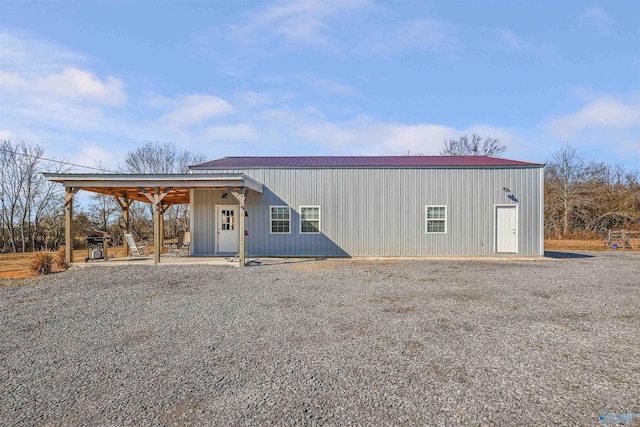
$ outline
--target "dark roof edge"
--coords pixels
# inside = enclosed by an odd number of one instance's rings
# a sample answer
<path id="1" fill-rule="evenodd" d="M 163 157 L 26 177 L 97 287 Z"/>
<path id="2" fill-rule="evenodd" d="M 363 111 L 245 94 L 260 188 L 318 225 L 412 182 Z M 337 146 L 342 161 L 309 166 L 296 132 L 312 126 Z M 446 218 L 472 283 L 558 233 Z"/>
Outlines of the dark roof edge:
<path id="1" fill-rule="evenodd" d="M 390 165 L 384 165 L 380 166 L 374 165 L 355 165 L 309 166 L 220 166 L 215 167 L 207 166 L 199 167 L 199 165 L 188 166 L 190 170 L 244 170 L 267 169 L 448 169 L 453 168 L 460 169 L 464 168 L 483 169 L 510 168 L 543 168 L 547 165 L 543 163 L 529 163 L 521 165 L 410 165 L 406 166 Z"/>

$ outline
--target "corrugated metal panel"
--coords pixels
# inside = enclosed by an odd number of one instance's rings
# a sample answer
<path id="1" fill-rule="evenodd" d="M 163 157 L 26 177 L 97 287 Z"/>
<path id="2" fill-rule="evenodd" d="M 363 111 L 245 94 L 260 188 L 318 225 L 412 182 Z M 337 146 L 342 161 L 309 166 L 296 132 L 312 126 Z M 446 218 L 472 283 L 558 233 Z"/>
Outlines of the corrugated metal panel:
<path id="1" fill-rule="evenodd" d="M 394 256 L 431 255 L 490 255 L 494 253 L 496 205 L 518 204 L 519 254 L 536 256 L 542 252 L 541 190 L 540 168 L 452 168 L 432 169 L 408 168 L 337 168 L 239 169 L 225 172 L 242 173 L 264 184 L 264 194 L 250 192 L 247 201 L 248 216 L 246 223 L 248 232 L 247 249 L 250 254 L 260 256 Z M 228 204 L 228 199 L 221 200 L 217 191 L 196 190 L 194 198 L 194 251 L 200 254 L 214 253 L 214 244 L 204 240 L 212 240 L 214 208 L 215 203 Z M 425 205 L 447 205 L 448 233 L 444 234 L 425 234 Z M 307 235 L 299 233 L 299 210 L 301 205 L 321 205 L 321 235 Z M 271 205 L 289 205 L 292 213 L 291 235 L 269 234 Z M 510 193 L 504 192 L 503 187 L 510 188 Z M 517 200 L 509 199 L 510 194 Z"/>
<path id="2" fill-rule="evenodd" d="M 192 252 L 195 255 L 211 255 L 216 253 L 216 241 L 215 206 L 218 204 L 232 205 L 237 203 L 235 199 L 230 196 L 224 199 L 220 197 L 227 191 L 215 190 L 199 190 L 197 189 L 193 191 L 193 226 L 191 230 Z"/>

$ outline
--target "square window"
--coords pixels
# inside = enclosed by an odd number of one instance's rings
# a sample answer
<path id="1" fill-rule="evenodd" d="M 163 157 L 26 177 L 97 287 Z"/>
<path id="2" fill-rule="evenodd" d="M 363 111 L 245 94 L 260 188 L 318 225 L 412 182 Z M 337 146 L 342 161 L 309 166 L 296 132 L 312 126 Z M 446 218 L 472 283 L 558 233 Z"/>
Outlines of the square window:
<path id="1" fill-rule="evenodd" d="M 447 206 L 426 206 L 426 225 L 425 229 L 427 234 L 443 234 L 447 233 Z"/>
<path id="2" fill-rule="evenodd" d="M 270 230 L 271 234 L 290 234 L 290 207 L 286 206 L 270 206 L 271 215 L 270 222 L 271 223 Z"/>
<path id="3" fill-rule="evenodd" d="M 300 206 L 300 234 L 320 234 L 320 206 Z"/>

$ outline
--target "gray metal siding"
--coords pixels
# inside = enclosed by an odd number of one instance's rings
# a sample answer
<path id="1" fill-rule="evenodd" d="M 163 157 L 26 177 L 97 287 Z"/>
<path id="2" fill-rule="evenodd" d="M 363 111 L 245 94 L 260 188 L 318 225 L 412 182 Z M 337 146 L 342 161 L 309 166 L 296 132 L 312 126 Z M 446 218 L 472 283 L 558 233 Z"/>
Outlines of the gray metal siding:
<path id="1" fill-rule="evenodd" d="M 211 255 L 216 253 L 216 242 L 215 205 L 220 204 L 232 205 L 237 203 L 236 199 L 229 195 L 224 199 L 220 198 L 224 192 L 207 190 L 199 190 L 193 190 L 193 204 L 192 213 L 193 219 L 191 233 L 191 239 L 192 253 L 195 255 Z"/>
<path id="2" fill-rule="evenodd" d="M 247 199 L 247 253 L 256 256 L 404 256 L 437 255 L 490 255 L 494 253 L 495 227 L 495 205 L 517 204 L 502 189 L 507 186 L 518 201 L 518 254 L 537 255 L 542 253 L 541 190 L 540 167 L 522 168 L 318 168 L 212 170 L 203 172 L 242 173 L 264 184 L 264 194 L 250 192 Z M 219 199 L 220 190 L 196 190 L 194 198 L 194 252 L 198 254 L 214 254 L 213 231 L 214 204 L 230 203 L 230 199 Z M 301 205 L 319 205 L 321 209 L 321 235 L 304 235 L 299 232 L 299 209 Z M 291 235 L 274 235 L 269 233 L 271 205 L 289 205 L 292 213 Z M 426 234 L 425 205 L 447 205 L 447 234 Z"/>

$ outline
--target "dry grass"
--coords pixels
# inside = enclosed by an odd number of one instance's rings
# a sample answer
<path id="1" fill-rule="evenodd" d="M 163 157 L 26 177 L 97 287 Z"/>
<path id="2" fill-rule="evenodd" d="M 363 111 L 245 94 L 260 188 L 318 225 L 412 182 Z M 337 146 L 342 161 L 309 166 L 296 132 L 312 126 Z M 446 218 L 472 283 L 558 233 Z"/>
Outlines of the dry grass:
<path id="1" fill-rule="evenodd" d="M 36 276 L 37 274 L 29 268 L 33 253 L 21 253 L 15 254 L 0 254 L 0 278 L 11 279 L 17 279 Z"/>
<path id="2" fill-rule="evenodd" d="M 597 240 L 589 239 L 591 240 L 569 239 L 565 240 L 545 239 L 544 246 L 545 244 L 545 250 L 552 251 L 574 250 L 593 251 L 602 251 L 606 250 L 604 247 L 603 240 Z"/>
<path id="3" fill-rule="evenodd" d="M 18 253 L 0 254 L 0 279 L 20 279 L 37 276 L 37 274 L 29 267 L 34 257 L 35 252 L 28 252 L 26 253 Z M 86 249 L 75 249 L 73 255 L 73 262 L 84 262 L 87 254 Z M 115 258 L 123 257 L 124 251 L 123 247 L 114 247 L 108 249 L 108 257 Z M 54 265 L 51 272 L 58 272 L 64 270 Z M 50 252 L 55 259 L 57 252 Z"/>

